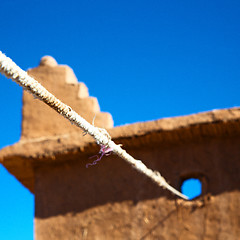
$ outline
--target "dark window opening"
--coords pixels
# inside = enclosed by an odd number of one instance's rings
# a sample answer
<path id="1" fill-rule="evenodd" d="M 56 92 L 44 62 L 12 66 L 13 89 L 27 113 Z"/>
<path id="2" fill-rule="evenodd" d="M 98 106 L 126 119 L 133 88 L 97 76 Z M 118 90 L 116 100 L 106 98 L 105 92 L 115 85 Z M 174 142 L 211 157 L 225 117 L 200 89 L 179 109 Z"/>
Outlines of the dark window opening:
<path id="1" fill-rule="evenodd" d="M 181 192 L 189 198 L 190 200 L 195 198 L 201 195 L 202 193 L 202 182 L 197 178 L 188 178 L 183 181 L 181 187 Z"/>

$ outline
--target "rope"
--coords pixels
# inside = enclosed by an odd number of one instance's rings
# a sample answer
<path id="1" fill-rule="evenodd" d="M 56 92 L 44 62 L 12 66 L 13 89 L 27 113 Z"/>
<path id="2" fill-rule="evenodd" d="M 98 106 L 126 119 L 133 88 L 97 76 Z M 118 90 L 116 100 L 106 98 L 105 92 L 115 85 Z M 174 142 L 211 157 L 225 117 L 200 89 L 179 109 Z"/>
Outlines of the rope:
<path id="1" fill-rule="evenodd" d="M 174 194 L 182 198 L 187 200 L 188 198 L 184 195 L 169 185 L 159 172 L 151 170 L 144 165 L 141 160 L 136 160 L 118 145 L 112 141 L 110 136 L 105 129 L 95 127 L 89 123 L 78 114 L 69 106 L 65 104 L 58 99 L 52 94 L 48 91 L 37 81 L 33 78 L 28 75 L 27 73 L 14 63 L 11 59 L 7 57 L 0 50 L 0 72 L 8 78 L 10 78 L 29 92 L 36 98 L 41 100 L 67 119 L 72 123 L 76 125 L 81 128 L 85 132 L 92 136 L 100 146 L 104 146 L 109 149 L 109 148 L 117 155 L 129 163 L 133 168 L 147 176 L 154 182 L 158 185 L 168 190 Z"/>

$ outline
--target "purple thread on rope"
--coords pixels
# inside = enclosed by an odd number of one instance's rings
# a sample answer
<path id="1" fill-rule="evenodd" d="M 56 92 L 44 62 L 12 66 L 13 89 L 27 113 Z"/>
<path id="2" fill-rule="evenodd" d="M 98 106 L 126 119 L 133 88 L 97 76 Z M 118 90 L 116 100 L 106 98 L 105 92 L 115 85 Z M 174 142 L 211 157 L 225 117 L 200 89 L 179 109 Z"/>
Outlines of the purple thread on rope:
<path id="1" fill-rule="evenodd" d="M 113 150 L 112 148 L 104 146 L 105 145 L 101 145 L 101 148 L 99 152 L 100 156 L 99 155 L 95 155 L 89 158 L 90 159 L 96 157 L 98 158 L 91 163 L 86 164 L 86 168 L 88 168 L 88 166 L 92 166 L 97 164 L 97 162 L 101 160 L 104 155 L 107 156 L 109 156 Z"/>

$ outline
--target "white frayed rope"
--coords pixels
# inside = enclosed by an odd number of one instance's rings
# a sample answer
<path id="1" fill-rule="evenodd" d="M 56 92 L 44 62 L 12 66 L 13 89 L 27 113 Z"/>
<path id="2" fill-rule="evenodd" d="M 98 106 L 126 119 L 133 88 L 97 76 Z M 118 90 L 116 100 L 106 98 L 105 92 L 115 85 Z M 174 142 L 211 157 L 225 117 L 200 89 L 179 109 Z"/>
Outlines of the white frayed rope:
<path id="1" fill-rule="evenodd" d="M 41 100 L 66 118 L 72 123 L 76 125 L 82 129 L 87 133 L 93 137 L 99 145 L 104 146 L 111 148 L 113 152 L 126 161 L 134 168 L 145 175 L 152 179 L 156 183 L 160 186 L 167 189 L 174 194 L 184 199 L 188 199 L 187 197 L 169 185 L 159 172 L 151 170 L 144 165 L 141 160 L 136 160 L 118 145 L 113 142 L 110 137 L 106 130 L 95 127 L 89 123 L 67 105 L 62 102 L 49 92 L 38 82 L 19 67 L 9 58 L 7 57 L 0 50 L 0 72 L 7 77 L 10 78 L 21 86 L 35 97 Z"/>

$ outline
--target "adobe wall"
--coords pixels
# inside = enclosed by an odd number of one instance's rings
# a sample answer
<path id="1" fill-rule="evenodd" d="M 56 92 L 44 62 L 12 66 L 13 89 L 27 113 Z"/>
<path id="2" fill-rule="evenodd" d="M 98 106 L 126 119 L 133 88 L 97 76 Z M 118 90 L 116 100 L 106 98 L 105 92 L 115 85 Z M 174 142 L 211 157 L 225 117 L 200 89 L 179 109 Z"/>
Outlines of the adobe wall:
<path id="1" fill-rule="evenodd" d="M 143 123 L 139 123 L 113 128 L 113 121 L 111 115 L 100 111 L 97 99 L 89 96 L 87 87 L 82 83 L 78 82 L 71 68 L 59 64 L 51 57 L 42 57 L 39 67 L 31 69 L 27 72 L 34 77 L 57 97 L 69 105 L 89 122 L 95 117 L 95 126 L 107 128 L 115 143 L 122 143 L 124 148 L 137 159 L 141 159 L 151 169 L 159 171 L 172 186 L 178 189 L 185 178 L 196 177 L 202 181 L 203 187 L 203 195 L 197 199 L 189 202 L 178 199 L 167 191 L 158 187 L 148 178 L 137 172 L 121 159 L 115 156 L 104 157 L 98 165 L 86 169 L 85 164 L 94 160 L 88 158 L 94 155 L 100 150 L 89 135 L 83 136 L 82 130 L 72 125 L 54 111 L 24 91 L 23 100 L 22 134 L 19 142 L 0 151 L 0 160 L 7 169 L 11 173 L 35 195 L 35 239 L 127 239 L 208 240 L 212 239 L 225 240 L 236 240 L 240 235 L 240 184 L 240 108 L 236 108 L 214 111 L 182 117 L 164 119 Z"/>
<path id="2" fill-rule="evenodd" d="M 126 149 L 135 157 L 144 161 L 148 167 L 159 171 L 174 187 L 179 188 L 184 178 L 194 176 L 202 179 L 204 196 L 196 200 L 187 202 L 176 198 L 167 191 L 160 189 L 147 178 L 134 170 L 121 159 L 115 156 L 105 157 L 99 164 L 86 169 L 85 164 L 90 161 L 88 155 L 66 155 L 64 164 L 59 158 L 58 164 L 36 165 L 35 174 L 35 240 L 50 239 L 102 239 L 106 240 L 119 239 L 197 240 L 210 240 L 214 239 L 225 240 L 239 239 L 240 233 L 240 207 L 239 203 L 240 195 L 240 137 L 236 137 L 214 138 L 193 141 L 163 144 L 159 144 L 152 142 L 150 146 L 143 143 L 136 149 Z"/>

